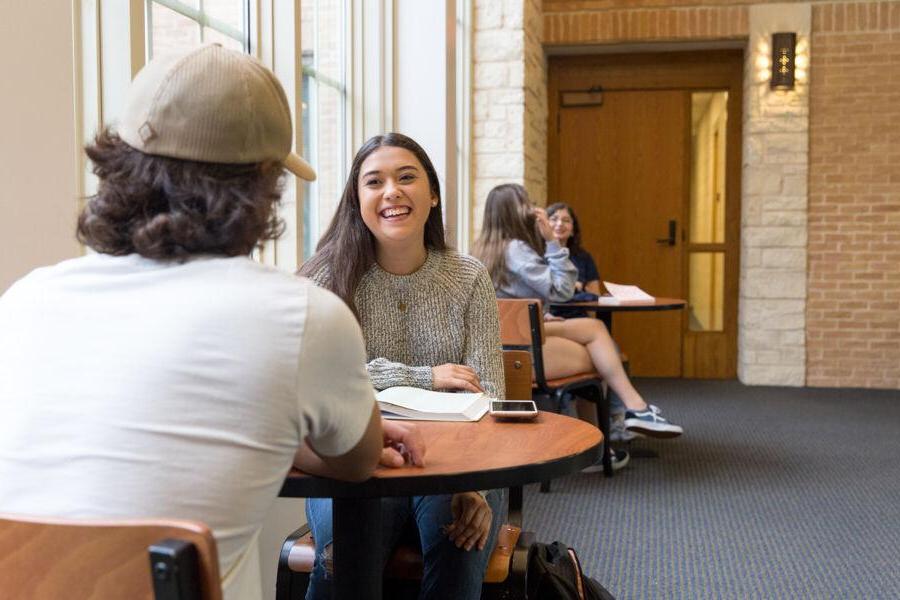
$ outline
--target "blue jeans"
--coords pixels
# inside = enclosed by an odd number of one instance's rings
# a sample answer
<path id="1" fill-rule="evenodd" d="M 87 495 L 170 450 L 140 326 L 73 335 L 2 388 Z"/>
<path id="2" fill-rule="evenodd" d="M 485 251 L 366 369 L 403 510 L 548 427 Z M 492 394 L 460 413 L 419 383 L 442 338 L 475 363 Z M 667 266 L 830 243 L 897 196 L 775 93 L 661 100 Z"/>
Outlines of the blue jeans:
<path id="1" fill-rule="evenodd" d="M 443 531 L 443 527 L 452 523 L 451 495 L 382 498 L 382 559 L 386 562 L 409 521 L 414 519 L 418 529 L 424 564 L 424 571 L 419 598 L 426 599 L 476 600 L 480 597 L 484 572 L 496 542 L 497 534 L 506 517 L 505 490 L 490 490 L 486 499 L 493 513 L 488 540 L 483 550 L 473 549 L 468 551 L 456 547 Z M 332 518 L 332 503 L 330 499 L 307 499 L 306 514 L 316 545 L 316 559 L 306 596 L 307 600 L 328 600 L 332 599 L 331 546 L 333 541 Z M 324 562 L 330 563 L 327 572 Z"/>

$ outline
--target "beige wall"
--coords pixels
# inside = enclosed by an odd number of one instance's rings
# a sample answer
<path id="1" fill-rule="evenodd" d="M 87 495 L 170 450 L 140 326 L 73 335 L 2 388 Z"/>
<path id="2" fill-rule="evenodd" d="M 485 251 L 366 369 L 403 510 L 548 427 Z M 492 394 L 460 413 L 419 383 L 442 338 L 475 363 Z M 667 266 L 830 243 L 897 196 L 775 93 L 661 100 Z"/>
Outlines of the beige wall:
<path id="1" fill-rule="evenodd" d="M 6 290 L 10 284 L 37 266 L 53 263 L 80 254 L 74 236 L 76 194 L 75 115 L 73 78 L 72 3 L 41 0 L 28 2 L 4 2 L 0 8 L 0 71 L 3 75 L 5 92 L 0 98 L 0 235 L 4 247 L 0 257 L 0 293 Z"/>

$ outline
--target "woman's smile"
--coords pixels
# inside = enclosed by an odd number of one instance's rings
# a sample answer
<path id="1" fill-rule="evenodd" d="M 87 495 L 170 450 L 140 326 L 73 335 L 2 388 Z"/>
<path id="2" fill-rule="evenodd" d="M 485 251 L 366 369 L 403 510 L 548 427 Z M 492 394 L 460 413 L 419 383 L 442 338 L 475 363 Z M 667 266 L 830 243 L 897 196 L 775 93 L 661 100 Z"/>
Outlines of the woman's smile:
<path id="1" fill-rule="evenodd" d="M 408 206 L 389 206 L 379 212 L 380 217 L 390 222 L 397 222 L 405 220 L 412 213 L 412 208 Z"/>

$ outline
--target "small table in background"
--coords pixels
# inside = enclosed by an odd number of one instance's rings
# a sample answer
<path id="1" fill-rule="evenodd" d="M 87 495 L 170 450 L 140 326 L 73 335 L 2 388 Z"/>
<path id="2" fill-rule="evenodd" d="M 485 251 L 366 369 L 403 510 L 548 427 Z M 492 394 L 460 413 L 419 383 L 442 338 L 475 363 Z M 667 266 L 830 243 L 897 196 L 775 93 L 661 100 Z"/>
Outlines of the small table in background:
<path id="1" fill-rule="evenodd" d="M 676 310 L 683 309 L 686 305 L 686 301 L 682 299 L 668 298 L 657 298 L 645 301 L 628 301 L 622 304 L 601 303 L 606 296 L 601 296 L 601 301 L 596 301 L 557 303 L 550 303 L 551 308 L 575 308 L 595 313 L 604 323 L 612 335 L 612 315 L 616 312 L 634 312 Z"/>
<path id="2" fill-rule="evenodd" d="M 551 308 L 575 308 L 594 313 L 606 326 L 610 334 L 613 335 L 613 312 L 636 312 L 678 310 L 683 309 L 686 305 L 686 301 L 682 299 L 657 297 L 652 300 L 642 301 L 629 301 L 620 304 L 602 303 L 604 298 L 610 298 L 607 296 L 601 296 L 599 301 L 594 301 L 559 303 L 550 303 Z M 654 458 L 658 456 L 654 451 L 647 449 L 629 449 L 630 454 L 636 458 Z"/>
<path id="3" fill-rule="evenodd" d="M 426 466 L 422 468 L 409 466 L 397 469 L 379 468 L 373 477 L 359 484 L 309 476 L 293 469 L 287 478 L 280 493 L 282 497 L 333 497 L 335 597 L 359 600 L 382 598 L 382 561 L 380 554 L 381 516 L 381 497 L 425 495 L 510 487 L 549 479 L 576 472 L 596 461 L 604 438 L 597 428 L 582 421 L 553 413 L 540 412 L 536 420 L 520 422 L 498 422 L 487 415 L 477 422 L 416 422 L 426 443 Z"/>

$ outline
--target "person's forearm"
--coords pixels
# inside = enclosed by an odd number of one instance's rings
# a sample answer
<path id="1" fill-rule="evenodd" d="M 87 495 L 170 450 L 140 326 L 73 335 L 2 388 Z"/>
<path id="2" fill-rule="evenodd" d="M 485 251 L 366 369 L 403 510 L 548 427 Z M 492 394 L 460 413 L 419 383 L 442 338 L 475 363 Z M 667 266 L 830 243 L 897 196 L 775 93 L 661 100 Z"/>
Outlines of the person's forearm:
<path id="1" fill-rule="evenodd" d="M 577 280 L 577 269 L 569 258 L 568 250 L 559 246 L 555 243 L 548 243 L 544 257 L 549 266 L 550 286 L 546 296 L 549 301 L 568 301 L 575 292 L 575 284 Z"/>
<path id="2" fill-rule="evenodd" d="M 307 474 L 332 478 L 336 478 L 337 474 L 322 458 L 318 456 L 308 444 L 304 442 L 295 454 L 294 461 L 294 466 Z"/>
<path id="3" fill-rule="evenodd" d="M 373 386 L 379 390 L 397 386 L 409 386 L 432 390 L 432 368 L 428 366 L 411 366 L 396 362 L 392 362 L 384 358 L 376 358 L 366 365 L 368 374 Z"/>

